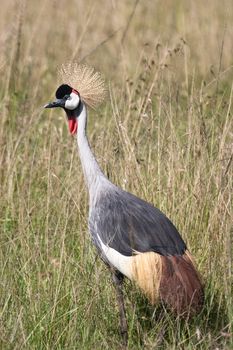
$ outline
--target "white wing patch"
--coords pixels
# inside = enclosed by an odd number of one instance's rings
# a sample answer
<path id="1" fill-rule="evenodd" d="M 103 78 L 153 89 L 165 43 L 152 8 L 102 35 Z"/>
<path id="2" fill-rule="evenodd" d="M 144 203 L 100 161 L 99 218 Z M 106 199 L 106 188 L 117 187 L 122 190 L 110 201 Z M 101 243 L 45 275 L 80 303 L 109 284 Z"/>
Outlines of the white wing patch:
<path id="1" fill-rule="evenodd" d="M 104 253 L 108 260 L 111 264 L 112 265 L 124 275 L 130 279 L 132 279 L 133 275 L 132 274 L 132 261 L 133 257 L 128 256 L 124 256 L 114 249 L 110 247 L 105 245 L 100 238 L 98 234 L 98 239 L 101 244 L 101 247 Z"/>

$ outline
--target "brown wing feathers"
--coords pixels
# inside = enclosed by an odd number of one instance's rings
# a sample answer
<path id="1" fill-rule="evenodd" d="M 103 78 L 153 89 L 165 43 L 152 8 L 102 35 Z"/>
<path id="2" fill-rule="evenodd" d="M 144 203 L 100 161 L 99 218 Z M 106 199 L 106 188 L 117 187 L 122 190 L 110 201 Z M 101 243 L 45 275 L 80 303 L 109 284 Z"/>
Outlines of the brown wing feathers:
<path id="1" fill-rule="evenodd" d="M 200 277 L 193 264 L 191 255 L 187 251 L 181 256 L 163 256 L 152 252 L 139 254 L 133 258 L 132 266 L 132 270 L 135 282 L 136 282 L 153 305 L 160 297 L 164 303 L 177 314 L 185 316 L 194 314 L 202 308 L 204 295 L 203 288 Z"/>
<path id="2" fill-rule="evenodd" d="M 190 255 L 186 250 L 186 253 L 181 256 L 162 256 L 162 274 L 160 286 L 160 295 L 163 301 L 173 310 L 179 315 L 186 314 L 192 314 L 198 312 L 202 308 L 204 295 L 203 288 L 200 277 L 194 266 Z"/>

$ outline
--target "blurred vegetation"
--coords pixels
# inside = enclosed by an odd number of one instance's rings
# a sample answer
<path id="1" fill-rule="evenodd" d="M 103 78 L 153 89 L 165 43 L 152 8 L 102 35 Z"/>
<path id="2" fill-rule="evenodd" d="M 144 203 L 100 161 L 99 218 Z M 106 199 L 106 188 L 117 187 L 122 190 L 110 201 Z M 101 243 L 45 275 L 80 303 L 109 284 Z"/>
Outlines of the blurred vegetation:
<path id="1" fill-rule="evenodd" d="M 10 0 L 1 4 L 0 25 L 0 71 L 1 75 L 0 90 L 0 260 L 1 264 L 0 297 L 0 349 L 120 349 L 121 339 L 118 333 L 118 314 L 114 291 L 108 271 L 99 260 L 89 238 L 87 227 L 88 199 L 74 139 L 69 136 L 63 111 L 44 111 L 42 106 L 52 99 L 57 86 L 57 68 L 61 63 L 74 60 L 88 63 L 104 74 L 109 90 L 109 100 L 97 111 L 90 111 L 88 130 L 90 142 L 103 170 L 114 183 L 153 203 L 167 214 L 179 229 L 196 259 L 206 285 L 206 302 L 202 313 L 189 323 L 176 319 L 161 307 L 153 309 L 130 282 L 126 282 L 124 291 L 129 324 L 129 349 L 233 349 L 232 265 L 233 245 L 232 205 L 233 159 L 232 83 L 233 79 L 233 5 L 231 0 L 214 0 L 114 1 L 63 1 L 16 1 Z"/>

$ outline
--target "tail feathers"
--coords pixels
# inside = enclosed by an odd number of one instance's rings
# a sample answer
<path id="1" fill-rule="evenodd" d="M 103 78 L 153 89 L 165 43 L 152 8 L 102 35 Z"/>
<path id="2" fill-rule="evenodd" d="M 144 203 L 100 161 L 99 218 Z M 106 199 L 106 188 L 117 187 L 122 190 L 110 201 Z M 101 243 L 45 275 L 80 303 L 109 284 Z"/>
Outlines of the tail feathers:
<path id="1" fill-rule="evenodd" d="M 195 267 L 190 254 L 186 251 L 182 256 L 162 256 L 153 252 L 143 253 L 137 255 L 133 257 L 133 261 L 132 270 L 133 278 L 152 304 L 155 304 L 159 298 L 172 310 L 179 315 L 185 316 L 192 315 L 199 312 L 203 306 L 204 294 L 201 279 Z"/>
<path id="2" fill-rule="evenodd" d="M 160 296 L 163 301 L 175 312 L 179 315 L 191 315 L 200 311 L 203 305 L 204 299 L 204 295 L 203 288 L 199 274 L 195 268 L 190 254 L 186 252 L 183 256 L 162 256 L 162 272 L 160 286 Z"/>

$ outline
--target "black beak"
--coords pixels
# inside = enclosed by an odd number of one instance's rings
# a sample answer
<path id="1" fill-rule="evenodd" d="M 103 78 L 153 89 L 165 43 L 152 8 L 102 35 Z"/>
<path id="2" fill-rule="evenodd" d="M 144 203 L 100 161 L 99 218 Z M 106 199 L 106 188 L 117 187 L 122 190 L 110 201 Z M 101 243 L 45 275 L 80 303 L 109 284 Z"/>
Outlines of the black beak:
<path id="1" fill-rule="evenodd" d="M 65 104 L 66 100 L 64 99 L 58 99 L 53 102 L 49 103 L 44 106 L 44 108 L 50 108 L 61 107 L 65 107 Z"/>

